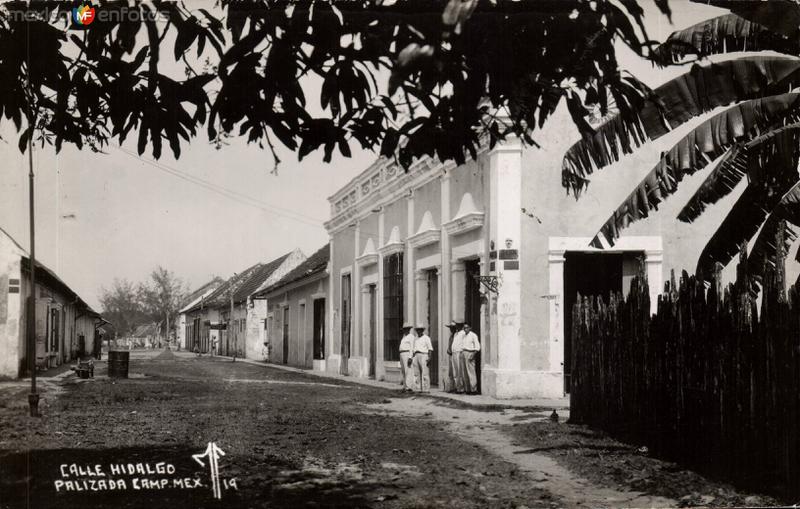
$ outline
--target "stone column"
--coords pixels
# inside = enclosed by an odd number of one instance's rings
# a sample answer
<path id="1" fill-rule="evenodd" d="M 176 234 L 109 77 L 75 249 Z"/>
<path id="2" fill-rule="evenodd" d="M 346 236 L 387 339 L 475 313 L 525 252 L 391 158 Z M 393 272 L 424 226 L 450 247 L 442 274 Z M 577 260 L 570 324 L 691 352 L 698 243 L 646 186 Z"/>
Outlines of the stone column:
<path id="1" fill-rule="evenodd" d="M 405 290 L 405 294 L 404 321 L 410 322 L 412 326 L 415 318 L 415 287 L 414 276 L 415 268 L 414 249 L 407 240 L 415 232 L 414 227 L 414 200 L 412 191 L 407 198 L 407 222 L 405 246 L 405 268 L 404 272 Z"/>
<path id="2" fill-rule="evenodd" d="M 361 309 L 360 300 L 361 294 L 358 290 L 361 284 L 361 272 L 359 264 L 356 261 L 360 254 L 359 250 L 360 240 L 360 221 L 356 221 L 354 233 L 353 260 L 353 268 L 351 286 L 352 311 L 351 332 L 351 349 L 350 353 L 351 357 L 362 356 L 363 346 L 361 342 Z"/>
<path id="3" fill-rule="evenodd" d="M 440 232 L 441 265 L 440 272 L 444 277 L 440 278 L 439 284 L 442 296 L 442 302 L 440 307 L 441 319 L 442 323 L 447 323 L 454 318 L 451 313 L 450 298 L 451 291 L 450 270 L 450 237 L 445 228 L 441 227 Z M 443 224 L 451 219 L 450 208 L 450 173 L 444 173 L 441 178 L 441 223 Z"/>
<path id="4" fill-rule="evenodd" d="M 335 315 L 334 292 L 339 267 L 335 265 L 335 245 L 333 236 L 331 236 L 329 241 L 330 257 L 329 267 L 330 267 L 327 310 L 327 331 L 325 345 L 326 371 L 332 371 L 334 368 L 329 360 L 332 354 L 336 351 L 334 348 Z M 272 344 L 270 348 L 275 348 Z M 274 317 L 273 321 L 277 320 Z"/>
<path id="5" fill-rule="evenodd" d="M 376 379 L 379 380 L 385 377 L 385 372 L 383 363 L 384 359 L 383 344 L 383 336 L 384 332 L 383 321 L 383 287 L 384 281 L 383 262 L 383 258 L 379 251 L 377 265 L 378 279 L 376 287 L 376 372 Z M 385 215 L 382 207 L 378 215 L 378 228 L 377 241 L 378 247 L 382 247 L 386 241 L 385 236 Z"/>

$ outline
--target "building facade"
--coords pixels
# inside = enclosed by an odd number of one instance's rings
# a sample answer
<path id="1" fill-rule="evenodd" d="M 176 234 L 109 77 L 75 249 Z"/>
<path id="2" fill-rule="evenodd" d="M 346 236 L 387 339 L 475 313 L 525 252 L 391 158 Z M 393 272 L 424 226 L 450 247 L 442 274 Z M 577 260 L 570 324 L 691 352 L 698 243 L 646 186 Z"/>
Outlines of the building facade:
<path id="1" fill-rule="evenodd" d="M 327 245 L 310 256 L 302 263 L 279 280 L 254 296 L 256 300 L 264 303 L 267 308 L 266 337 L 268 362 L 324 371 L 326 362 L 327 308 L 330 251 Z"/>
<path id="2" fill-rule="evenodd" d="M 224 282 L 221 278 L 215 277 L 210 281 L 203 285 L 187 296 L 184 306 L 178 311 L 177 328 L 176 326 L 177 336 L 177 342 L 180 348 L 191 350 L 192 346 L 189 340 L 188 331 L 187 312 L 197 306 Z"/>
<path id="3" fill-rule="evenodd" d="M 0 378 L 16 378 L 24 375 L 29 366 L 27 344 L 29 296 L 33 295 L 36 308 L 36 364 L 41 369 L 58 366 L 73 359 L 89 356 L 100 346 L 99 327 L 106 322 L 65 283 L 53 272 L 41 263 L 36 263 L 36 287 L 31 286 L 31 261 L 27 254 L 12 237 L 0 228 Z"/>
<path id="4" fill-rule="evenodd" d="M 207 295 L 202 296 L 200 300 L 182 310 L 185 315 L 185 335 L 188 348 L 193 349 L 196 344 L 201 352 L 206 353 L 212 351 L 212 346 L 216 344 L 215 355 L 234 356 L 263 360 L 263 344 L 265 336 L 266 318 L 267 313 L 266 304 L 252 298 L 253 294 L 274 283 L 304 260 L 306 256 L 299 250 L 295 250 L 269 262 L 256 264 L 228 279 Z"/>
<path id="5" fill-rule="evenodd" d="M 671 269 L 692 268 L 709 228 L 697 230 L 670 217 L 671 208 L 629 228 L 612 249 L 595 249 L 588 244 L 610 212 L 625 198 L 638 172 L 646 171 L 648 158 L 656 157 L 661 144 L 639 153 L 602 173 L 579 201 L 561 189 L 561 163 L 565 151 L 579 136 L 566 109 L 560 107 L 549 123 L 540 148 L 527 147 L 514 138 L 479 152 L 478 157 L 461 165 L 420 159 L 406 172 L 383 157 L 330 197 L 331 219 L 325 224 L 330 236 L 331 263 L 328 308 L 330 318 L 325 369 L 353 376 L 399 381 L 399 343 L 403 322 L 426 327 L 434 345 L 432 385 L 447 391 L 447 322 L 469 323 L 480 337 L 479 375 L 481 392 L 498 398 L 561 397 L 569 392 L 571 345 L 571 309 L 577 295 L 607 295 L 611 291 L 627 291 L 634 275 L 647 274 L 653 308 L 666 273 Z M 699 241 L 687 249 L 686 241 Z"/>

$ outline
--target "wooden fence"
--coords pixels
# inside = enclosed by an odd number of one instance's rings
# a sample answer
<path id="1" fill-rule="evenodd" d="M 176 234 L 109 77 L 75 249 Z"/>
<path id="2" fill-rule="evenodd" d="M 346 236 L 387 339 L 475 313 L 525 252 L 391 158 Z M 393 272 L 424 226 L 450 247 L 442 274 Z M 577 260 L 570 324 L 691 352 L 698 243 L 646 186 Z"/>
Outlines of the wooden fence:
<path id="1" fill-rule="evenodd" d="M 744 246 L 737 267 L 737 280 L 723 289 L 718 267 L 709 284 L 684 272 L 677 283 L 673 274 L 659 298 L 657 314 L 650 317 L 647 281 L 636 277 L 626 300 L 620 295 L 601 297 L 579 297 L 573 311 L 572 385 L 570 398 L 571 422 L 598 427 L 622 439 L 647 445 L 653 454 L 749 485 L 792 496 L 800 494 L 800 289 L 796 284 L 786 292 L 784 273 L 785 253 L 779 253 L 777 264 L 765 263 L 760 295 L 754 291 L 754 276 L 747 273 Z"/>

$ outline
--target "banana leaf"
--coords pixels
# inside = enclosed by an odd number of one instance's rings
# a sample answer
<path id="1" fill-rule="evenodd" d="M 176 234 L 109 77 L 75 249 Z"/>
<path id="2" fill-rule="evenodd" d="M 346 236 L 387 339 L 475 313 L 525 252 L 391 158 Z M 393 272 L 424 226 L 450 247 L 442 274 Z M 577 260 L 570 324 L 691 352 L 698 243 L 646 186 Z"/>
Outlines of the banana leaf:
<path id="1" fill-rule="evenodd" d="M 746 173 L 751 180 L 758 179 L 763 170 L 765 158 L 772 160 L 779 156 L 783 158 L 783 165 L 789 165 L 800 145 L 800 124 L 791 124 L 770 130 L 752 140 L 734 146 L 718 163 L 698 189 L 678 214 L 678 219 L 685 222 L 692 222 L 703 213 L 708 205 L 715 203 L 733 190 Z M 797 120 L 793 114 L 789 120 Z"/>
<path id="2" fill-rule="evenodd" d="M 694 55 L 700 58 L 710 55 L 744 51 L 758 51 L 769 50 L 792 55 L 800 55 L 800 42 L 797 38 L 792 39 L 761 24 L 743 18 L 733 13 L 730 13 L 700 22 L 685 29 L 673 32 L 666 40 L 654 50 L 652 57 L 658 64 L 665 65 L 681 62 L 688 55 Z"/>
<path id="3" fill-rule="evenodd" d="M 795 122 L 800 120 L 800 93 L 788 93 L 761 99 L 756 99 L 738 104 L 710 118 L 695 128 L 663 154 L 658 163 L 606 221 L 591 243 L 596 247 L 602 247 L 601 235 L 612 246 L 622 230 L 631 223 L 648 216 L 651 210 L 657 210 L 658 204 L 675 192 L 684 177 L 705 167 L 711 162 L 726 153 L 740 155 L 740 150 L 728 151 L 737 144 L 752 140 L 777 122 Z M 726 157 L 726 162 L 718 164 L 715 169 L 716 178 L 711 184 L 703 203 L 723 194 L 717 188 L 721 186 L 727 186 L 724 190 L 727 195 L 745 173 L 744 162 L 741 157 Z"/>
<path id="4" fill-rule="evenodd" d="M 626 110 L 600 126 L 592 136 L 586 136 L 567 150 L 562 165 L 562 185 L 575 193 L 576 198 L 588 183 L 587 176 L 593 172 L 595 167 L 599 169 L 619 160 L 621 156 L 650 140 L 655 140 L 692 118 L 720 106 L 790 91 L 793 84 L 800 80 L 800 58 L 752 56 L 703 66 L 696 64 L 685 74 L 669 81 L 656 89 L 646 99 L 638 110 Z"/>
<path id="5" fill-rule="evenodd" d="M 783 154 L 770 161 L 767 166 L 762 167 L 764 174 L 760 180 L 751 182 L 733 206 L 728 214 L 705 246 L 698 260 L 696 274 L 712 274 L 716 262 L 725 266 L 739 253 L 742 245 L 750 240 L 759 230 L 775 207 L 780 203 L 783 197 L 798 181 L 796 149 L 795 156 L 787 165 L 779 165 Z"/>

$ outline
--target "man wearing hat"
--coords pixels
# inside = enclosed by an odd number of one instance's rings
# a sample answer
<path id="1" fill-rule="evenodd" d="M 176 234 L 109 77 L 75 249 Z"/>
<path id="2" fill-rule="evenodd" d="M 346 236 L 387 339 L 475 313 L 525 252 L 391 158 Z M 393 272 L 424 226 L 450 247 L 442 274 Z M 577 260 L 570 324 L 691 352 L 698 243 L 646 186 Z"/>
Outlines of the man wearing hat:
<path id="1" fill-rule="evenodd" d="M 452 393 L 456 391 L 455 380 L 457 366 L 455 365 L 456 359 L 452 351 L 452 347 L 454 340 L 454 336 L 458 330 L 457 324 L 451 320 L 451 322 L 446 325 L 450 332 L 447 349 L 448 359 L 448 368 L 447 391 Z"/>
<path id="2" fill-rule="evenodd" d="M 456 393 L 463 393 L 465 390 L 465 379 L 464 364 L 462 356 L 464 337 L 465 334 L 459 322 L 455 321 L 455 331 L 451 347 L 451 357 L 453 364 L 454 384 Z"/>
<path id="3" fill-rule="evenodd" d="M 478 336 L 471 329 L 470 325 L 465 323 L 463 327 L 462 356 L 462 373 L 464 389 L 467 394 L 478 394 L 478 382 L 476 374 L 476 358 L 481 349 L 481 347 Z"/>
<path id="4" fill-rule="evenodd" d="M 411 332 L 412 326 L 408 323 L 404 323 L 402 329 L 402 337 L 399 348 L 400 356 L 400 363 L 402 380 L 401 381 L 402 391 L 412 391 L 413 384 L 413 370 L 411 369 L 413 358 L 413 353 L 415 338 Z"/>
<path id="5" fill-rule="evenodd" d="M 413 362 L 415 381 L 415 387 L 421 392 L 426 393 L 430 393 L 429 355 L 433 350 L 432 342 L 429 336 L 424 333 L 425 329 L 425 325 L 419 324 L 415 327 L 417 336 L 414 342 L 414 358 Z"/>

